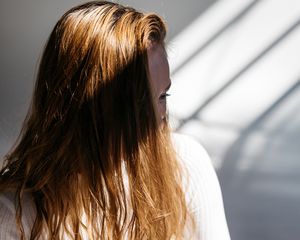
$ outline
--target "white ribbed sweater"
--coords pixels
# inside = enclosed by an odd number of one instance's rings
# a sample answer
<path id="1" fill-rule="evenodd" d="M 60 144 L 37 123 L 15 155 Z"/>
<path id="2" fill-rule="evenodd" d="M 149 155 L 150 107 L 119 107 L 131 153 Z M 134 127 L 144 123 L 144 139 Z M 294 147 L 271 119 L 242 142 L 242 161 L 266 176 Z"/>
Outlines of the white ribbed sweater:
<path id="1" fill-rule="evenodd" d="M 221 191 L 218 180 L 210 159 L 207 153 L 199 143 L 189 137 L 177 134 L 173 134 L 173 140 L 175 147 L 180 159 L 188 171 L 189 175 L 189 185 L 184 188 L 186 191 L 186 198 L 190 206 L 196 217 L 197 231 L 193 239 L 198 240 L 230 240 L 230 237 L 225 216 Z M 19 239 L 18 230 L 16 229 L 15 216 L 14 196 L 12 192 L 8 192 L 0 194 L 0 240 L 10 240 Z M 28 236 L 35 217 L 35 211 L 29 196 L 25 196 L 23 208 L 23 215 L 22 219 L 26 235 Z"/>

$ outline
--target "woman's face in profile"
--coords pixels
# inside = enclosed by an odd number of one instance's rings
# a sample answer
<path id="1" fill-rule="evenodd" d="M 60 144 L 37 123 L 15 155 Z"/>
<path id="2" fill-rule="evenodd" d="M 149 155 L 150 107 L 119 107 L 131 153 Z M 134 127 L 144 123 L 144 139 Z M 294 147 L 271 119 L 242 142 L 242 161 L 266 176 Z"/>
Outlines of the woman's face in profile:
<path id="1" fill-rule="evenodd" d="M 164 47 L 159 44 L 152 46 L 148 51 L 148 60 L 150 77 L 150 81 L 152 88 L 154 100 L 155 107 L 157 110 L 157 117 L 158 123 L 162 123 L 162 122 L 166 116 L 166 99 L 168 95 L 167 92 L 171 85 L 169 70 L 169 66 L 166 53 Z"/>

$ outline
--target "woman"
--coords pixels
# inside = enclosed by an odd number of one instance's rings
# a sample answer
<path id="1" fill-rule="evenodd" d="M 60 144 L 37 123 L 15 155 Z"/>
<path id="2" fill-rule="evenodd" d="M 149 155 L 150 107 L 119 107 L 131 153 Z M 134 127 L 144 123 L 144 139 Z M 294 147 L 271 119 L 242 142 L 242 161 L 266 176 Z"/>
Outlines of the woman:
<path id="1" fill-rule="evenodd" d="M 73 8 L 63 15 L 52 31 L 41 60 L 32 102 L 18 142 L 6 157 L 4 166 L 0 173 L 0 239 L 203 239 L 229 239 L 218 182 L 205 151 L 195 142 L 185 137 L 170 135 L 166 113 L 166 103 L 167 91 L 170 86 L 169 71 L 164 45 L 166 30 L 163 22 L 156 14 L 143 14 L 131 8 L 109 2 L 99 1 L 86 3 Z"/>

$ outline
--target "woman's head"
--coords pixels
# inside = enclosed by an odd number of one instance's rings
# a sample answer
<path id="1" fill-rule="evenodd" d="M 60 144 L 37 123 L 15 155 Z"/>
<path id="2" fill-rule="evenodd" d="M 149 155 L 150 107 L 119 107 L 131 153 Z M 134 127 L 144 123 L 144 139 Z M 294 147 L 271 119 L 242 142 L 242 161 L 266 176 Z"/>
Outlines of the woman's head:
<path id="1" fill-rule="evenodd" d="M 159 125 L 163 114 L 157 100 L 161 96 L 156 96 L 157 85 L 161 84 L 158 80 L 165 79 L 156 73 L 162 68 L 156 62 L 162 58 L 161 52 L 164 46 L 165 26 L 161 19 L 155 14 L 143 14 L 133 9 L 116 4 L 105 2 L 93 2 L 72 9 L 65 14 L 56 25 L 51 35 L 43 56 L 40 67 L 33 104 L 33 109 L 37 111 L 40 119 L 44 122 L 45 128 L 52 128 L 53 124 L 76 121 L 75 114 L 82 115 L 82 111 L 90 111 L 91 117 L 101 118 L 103 122 L 97 122 L 97 126 L 111 131 L 111 126 L 120 127 L 120 135 L 129 128 L 137 132 L 133 137 L 144 136 L 148 133 L 141 130 L 145 124 L 154 129 Z M 158 121 L 154 122 L 155 113 Z"/>
<path id="2" fill-rule="evenodd" d="M 165 26 L 161 18 L 154 14 L 145 14 L 128 7 L 113 3 L 98 1 L 83 4 L 66 12 L 54 27 L 44 51 L 41 61 L 32 103 L 18 143 L 7 157 L 6 166 L 0 173 L 0 189 L 15 188 L 18 200 L 21 204 L 22 194 L 26 190 L 32 194 L 37 210 L 37 218 L 32 230 L 32 236 L 39 236 L 43 230 L 56 239 L 61 232 L 68 233 L 71 237 L 80 236 L 80 230 L 83 225 L 85 231 L 95 239 L 122 239 L 126 234 L 132 239 L 169 239 L 171 235 L 181 237 L 188 215 L 185 199 L 181 186 L 181 170 L 171 143 L 166 118 L 166 91 L 170 85 L 168 64 L 164 48 Z M 22 233 L 21 215 L 22 211 L 21 205 L 17 210 L 17 219 Z M 87 223 L 81 222 L 84 214 Z M 127 176 L 124 182 L 124 170 Z"/>

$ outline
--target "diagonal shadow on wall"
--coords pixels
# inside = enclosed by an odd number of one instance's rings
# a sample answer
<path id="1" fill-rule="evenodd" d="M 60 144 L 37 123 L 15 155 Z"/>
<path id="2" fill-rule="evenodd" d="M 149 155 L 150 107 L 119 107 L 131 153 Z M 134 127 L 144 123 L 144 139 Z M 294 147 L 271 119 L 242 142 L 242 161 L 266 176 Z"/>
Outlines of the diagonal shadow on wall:
<path id="1" fill-rule="evenodd" d="M 203 102 L 191 115 L 184 119 L 181 119 L 176 129 L 176 131 L 180 130 L 183 126 L 191 120 L 197 118 L 200 112 L 204 109 L 212 102 L 223 92 L 226 90 L 236 81 L 244 74 L 256 64 L 261 60 L 276 47 L 288 36 L 291 34 L 299 27 L 300 23 L 300 18 L 296 21 L 285 31 L 267 47 L 251 60 L 241 69 L 232 77 L 229 80 L 225 81 L 224 80 L 225 84 L 223 85 Z"/>
<path id="2" fill-rule="evenodd" d="M 223 164 L 218 172 L 219 177 L 223 183 L 230 183 L 233 178 L 237 172 L 236 168 L 237 162 L 241 157 L 243 147 L 251 133 L 258 128 L 258 126 L 262 124 L 268 116 L 283 105 L 285 101 L 287 101 L 296 91 L 300 89 L 300 79 L 293 85 L 283 94 L 266 110 L 251 123 L 241 132 L 238 138 L 231 146 L 227 151 L 224 157 Z"/>
<path id="3" fill-rule="evenodd" d="M 250 11 L 254 9 L 254 8 L 257 4 L 263 2 L 258 0 L 255 0 L 252 2 L 247 6 L 231 20 L 227 23 L 220 29 L 215 32 L 210 38 L 195 50 L 192 55 L 181 64 L 172 71 L 172 75 L 176 74 L 176 73 L 190 63 L 196 56 L 202 52 L 208 47 L 225 32 L 236 24 L 250 13 Z"/>

